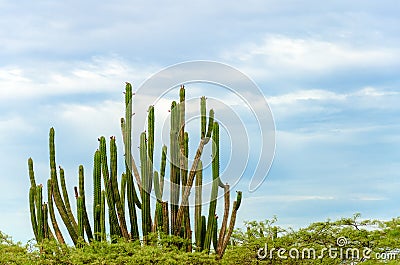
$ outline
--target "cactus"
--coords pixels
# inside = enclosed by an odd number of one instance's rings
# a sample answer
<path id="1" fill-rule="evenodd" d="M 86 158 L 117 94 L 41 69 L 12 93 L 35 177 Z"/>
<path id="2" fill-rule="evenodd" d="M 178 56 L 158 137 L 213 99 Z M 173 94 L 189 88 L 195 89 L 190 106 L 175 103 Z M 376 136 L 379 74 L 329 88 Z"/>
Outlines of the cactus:
<path id="1" fill-rule="evenodd" d="M 94 236 L 96 241 L 100 241 L 101 239 L 101 226 L 100 213 L 99 208 L 101 204 L 101 154 L 99 150 L 97 149 L 94 155 L 93 177 L 93 203 L 94 231 Z"/>
<path id="2" fill-rule="evenodd" d="M 50 178 L 47 182 L 48 196 L 48 208 L 50 217 L 55 234 L 57 239 L 60 244 L 65 244 L 65 241 L 63 237 L 57 222 L 55 215 L 53 203 L 53 198 L 52 183 Z"/>
<path id="3" fill-rule="evenodd" d="M 73 225 L 77 230 L 77 224 L 74 216 L 71 209 L 69 198 L 66 186 L 64 169 L 60 166 L 59 165 L 60 175 L 60 179 L 62 192 L 63 200 L 69 219 L 72 220 Z"/>
<path id="4" fill-rule="evenodd" d="M 120 198 L 120 194 L 118 189 L 117 172 L 117 150 L 115 137 L 111 137 L 110 140 L 110 181 L 113 192 L 113 196 L 118 216 L 118 217 L 120 228 L 122 235 L 125 239 L 129 240 L 129 236 L 126 223 L 125 216 L 125 212 L 122 206 Z"/>
<path id="5" fill-rule="evenodd" d="M 55 204 L 65 225 L 74 244 L 78 244 L 78 234 L 76 222 L 74 218 L 69 215 L 66 207 L 60 192 L 57 175 L 55 159 L 55 145 L 54 141 L 55 133 L 54 128 L 50 128 L 49 139 L 50 161 L 50 167 L 51 173 L 50 171 L 52 185 L 53 195 Z"/>
<path id="6" fill-rule="evenodd" d="M 36 193 L 35 197 L 36 201 L 36 206 L 37 226 L 37 241 L 41 243 L 44 238 L 44 219 L 42 206 L 43 202 L 42 197 L 42 185 L 38 185 L 36 188 Z"/>
<path id="7" fill-rule="evenodd" d="M 110 139 L 110 161 L 107 157 L 105 137 L 99 137 L 99 149 L 94 153 L 93 164 L 93 207 L 94 241 L 106 241 L 106 202 L 108 206 L 108 222 L 110 229 L 111 243 L 118 237 L 134 240 L 139 240 L 136 207 L 142 210 L 142 235 L 145 243 L 147 243 L 149 233 L 153 231 L 178 235 L 185 239 L 185 243 L 177 246 L 191 252 L 192 233 L 189 209 L 189 195 L 195 180 L 195 200 L 194 227 L 196 250 L 209 252 L 212 243 L 218 258 L 222 257 L 231 236 L 241 202 L 242 193 L 238 192 L 236 201 L 234 202 L 229 225 L 230 192 L 228 184 L 224 185 L 219 176 L 219 125 L 214 120 L 214 112 L 211 108 L 207 119 L 206 97 L 201 97 L 200 102 L 201 123 L 200 128 L 200 141 L 189 171 L 189 135 L 185 130 L 185 88 L 181 85 L 179 93 L 179 103 L 174 101 L 171 105 L 170 155 L 170 202 L 163 201 L 164 181 L 166 170 L 167 147 L 163 145 L 161 153 L 161 163 L 159 171 L 154 170 L 154 140 L 155 124 L 154 105 L 148 108 L 148 129 L 140 135 L 140 174 L 131 152 L 132 118 L 132 85 L 126 82 L 125 101 L 125 117 L 121 119 L 121 127 L 124 146 L 125 168 L 119 188 L 117 174 L 117 150 L 115 136 Z M 61 190 L 59 186 L 55 158 L 54 129 L 51 127 L 49 137 L 50 163 L 50 178 L 47 182 L 48 202 L 43 204 L 41 185 L 36 185 L 32 158 L 28 159 L 29 176 L 31 184 L 29 199 L 32 227 L 36 238 L 39 243 L 45 238 L 56 238 L 60 243 L 66 244 L 58 226 L 53 206 L 55 205 L 75 245 L 80 246 L 84 241 L 84 232 L 90 244 L 93 237 L 86 207 L 84 184 L 84 167 L 79 165 L 79 191 L 75 186 L 75 193 L 77 205 L 77 222 L 71 210 L 63 168 L 59 167 Z M 203 169 L 201 158 L 204 148 L 213 137 L 212 187 L 208 218 L 202 215 L 202 197 Z M 216 213 L 216 206 L 219 186 L 224 189 L 224 214 L 218 236 L 218 223 Z M 153 224 L 150 203 L 150 196 L 153 184 L 156 201 Z M 126 200 L 129 212 L 130 234 L 128 231 L 125 210 Z M 55 234 L 53 235 L 48 223 L 49 214 Z M 136 191 L 134 178 L 138 184 L 140 200 Z"/>
<path id="8" fill-rule="evenodd" d="M 84 241 L 84 215 L 83 202 L 83 198 L 80 196 L 79 196 L 75 199 L 77 199 L 77 210 L 78 228 L 79 241 Z"/>
<path id="9" fill-rule="evenodd" d="M 116 212 L 112 182 L 110 179 L 108 166 L 105 137 L 104 139 L 103 135 L 100 139 L 100 145 L 99 149 L 101 153 L 101 159 L 102 171 L 103 179 L 107 197 L 107 201 L 109 213 L 110 234 L 112 238 L 122 236 L 122 232 L 119 224 L 118 219 Z"/>
<path id="10" fill-rule="evenodd" d="M 131 239 L 135 240 L 139 239 L 139 234 L 137 222 L 137 215 L 135 205 L 141 206 L 137 195 L 133 179 L 132 170 L 134 174 L 140 191 L 141 185 L 139 174 L 134 160 L 131 151 L 131 143 L 132 121 L 132 87 L 130 83 L 126 83 L 125 92 L 125 120 L 123 117 L 121 120 L 122 136 L 123 134 L 125 157 L 125 171 L 127 182 L 127 197 L 129 214 L 130 224 L 131 225 L 130 229 Z"/>
<path id="11" fill-rule="evenodd" d="M 236 220 L 237 212 L 241 204 L 242 194 L 241 190 L 237 192 L 237 197 L 236 201 L 234 201 L 233 205 L 233 209 L 231 215 L 229 228 L 228 229 L 225 236 L 219 252 L 217 254 L 217 258 L 220 259 L 221 259 L 225 251 L 232 233 L 235 225 Z"/>
<path id="12" fill-rule="evenodd" d="M 79 196 L 81 197 L 82 203 L 83 222 L 87 237 L 89 241 L 89 242 L 93 240 L 93 235 L 89 220 L 89 219 L 86 208 L 86 204 L 84 186 L 84 170 L 83 165 L 80 165 L 79 168 Z"/>
<path id="13" fill-rule="evenodd" d="M 215 217 L 214 220 L 212 232 L 212 239 L 213 247 L 215 251 L 216 252 L 217 252 L 218 244 L 218 239 L 217 235 L 218 227 L 218 217 Z"/>
<path id="14" fill-rule="evenodd" d="M 125 205 L 126 191 L 126 175 L 124 172 L 121 176 L 121 182 L 120 186 L 121 184 L 120 193 L 120 197 L 122 209 L 126 210 L 125 209 Z"/>
<path id="15" fill-rule="evenodd" d="M 214 122 L 213 131 L 213 139 L 214 143 L 212 146 L 213 151 L 212 170 L 213 180 L 212 184 L 212 188 L 210 202 L 208 219 L 206 235 L 204 244 L 204 248 L 208 253 L 210 250 L 210 246 L 212 238 L 216 207 L 218 194 L 219 172 L 219 126 L 217 122 Z"/>
<path id="16" fill-rule="evenodd" d="M 147 133 L 143 132 L 140 137 L 140 157 L 141 163 L 142 189 L 142 231 L 144 240 L 146 241 L 147 236 L 151 231 L 151 227 L 152 227 L 151 223 L 150 210 L 150 199 L 151 185 L 150 187 L 151 179 L 151 174 L 148 172 L 152 169 L 149 167 L 151 162 L 148 158 L 147 149 L 146 134 Z"/>
<path id="17" fill-rule="evenodd" d="M 164 234 L 168 234 L 169 232 L 169 217 L 168 202 L 162 202 L 162 211 L 163 219 L 162 217 L 163 222 L 162 226 L 162 230 Z"/>
<path id="18" fill-rule="evenodd" d="M 177 105 L 174 100 L 171 105 L 171 118 L 170 141 L 170 181 L 171 185 L 170 190 L 170 200 L 171 220 L 170 225 L 171 223 L 171 230 L 176 231 L 177 222 L 176 221 L 179 204 L 179 191 L 180 183 L 179 176 L 178 159 L 178 154 L 177 145 L 178 147 L 177 139 L 179 122 L 178 121 L 178 109 Z"/>
<path id="19" fill-rule="evenodd" d="M 206 130 L 207 124 L 206 125 L 207 120 L 206 113 L 206 99 L 203 95 L 203 97 L 201 97 L 200 109 L 201 115 L 201 127 L 200 125 L 201 130 L 200 134 L 202 139 L 205 138 L 206 134 Z"/>
<path id="20" fill-rule="evenodd" d="M 198 169 L 196 173 L 196 177 L 195 196 L 195 238 L 196 246 L 198 251 L 201 251 L 201 240 L 202 242 L 201 235 L 202 225 L 201 221 L 202 197 L 202 169 L 203 171 L 202 161 L 200 160 L 198 165 Z"/>
<path id="21" fill-rule="evenodd" d="M 226 234 L 227 224 L 229 216 L 230 200 L 230 186 L 227 184 L 225 184 L 224 187 L 224 214 L 222 223 L 219 236 L 218 239 L 218 245 L 216 251 L 218 253 L 220 253 L 222 249 L 223 246 L 222 245 Z"/>
<path id="22" fill-rule="evenodd" d="M 195 175 L 197 171 L 198 164 L 200 159 L 205 145 L 208 143 L 212 133 L 214 121 L 214 111 L 211 109 L 209 113 L 209 121 L 207 133 L 206 132 L 206 137 L 202 138 L 197 149 L 189 175 L 187 181 L 187 185 L 186 185 L 184 193 L 182 195 L 181 205 L 180 206 L 176 218 L 178 223 L 181 223 L 183 217 L 184 211 L 184 207 L 188 204 L 188 200 L 190 193 L 191 188 L 193 184 Z M 177 235 L 179 233 L 179 229 L 175 229 L 174 233 Z M 202 101 L 201 104 L 205 104 Z"/>
<path id="23" fill-rule="evenodd" d="M 105 215 L 106 209 L 105 211 L 106 197 L 106 192 L 103 190 L 101 193 L 101 203 L 99 209 L 100 207 L 100 226 L 101 240 L 104 241 L 106 240 L 106 234 Z"/>
<path id="24" fill-rule="evenodd" d="M 204 249 L 204 245 L 206 232 L 206 227 L 207 223 L 206 218 L 203 214 L 201 217 L 201 234 L 200 249 L 202 250 Z"/>
<path id="25" fill-rule="evenodd" d="M 36 201 L 35 200 L 36 190 L 36 186 L 32 186 L 29 191 L 29 196 L 30 212 L 32 228 L 37 242 L 39 241 L 38 232 L 37 220 L 36 215 L 36 210 L 35 205 Z"/>

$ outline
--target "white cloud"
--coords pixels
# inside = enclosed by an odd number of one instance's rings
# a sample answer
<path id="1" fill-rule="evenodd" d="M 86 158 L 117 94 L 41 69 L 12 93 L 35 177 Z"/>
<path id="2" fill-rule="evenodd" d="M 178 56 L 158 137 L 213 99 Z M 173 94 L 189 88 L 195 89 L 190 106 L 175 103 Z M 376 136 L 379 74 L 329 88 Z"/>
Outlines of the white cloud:
<path id="1" fill-rule="evenodd" d="M 246 65 L 251 65 L 249 72 L 253 76 L 277 74 L 286 75 L 296 73 L 312 72 L 319 73 L 332 70 L 352 67 L 383 66 L 398 64 L 400 56 L 400 50 L 396 48 L 366 47 L 359 47 L 345 43 L 335 42 L 310 38 L 296 38 L 280 35 L 269 35 L 259 42 L 246 43 L 230 51 L 226 51 L 222 54 L 222 58 L 231 61 L 238 61 L 246 67 Z"/>
<path id="2" fill-rule="evenodd" d="M 68 64 L 63 64 L 59 63 L 49 64 L 44 63 L 35 67 L 25 66 L 7 66 L 0 68 L 0 99 L 5 101 L 10 100 L 49 96 L 88 93 L 105 93 L 119 91 L 124 85 L 124 81 L 139 83 L 149 76 L 153 71 L 153 69 L 144 67 L 136 67 L 127 63 L 122 59 L 116 56 L 108 57 L 94 57 L 88 62 L 82 61 L 78 61 Z"/>
<path id="3" fill-rule="evenodd" d="M 269 196 L 262 196 L 252 197 L 246 198 L 248 202 L 252 202 L 253 201 L 261 203 L 266 202 L 285 202 L 306 201 L 327 200 L 334 200 L 335 198 L 334 196 L 330 196 L 312 195 L 271 195 Z"/>

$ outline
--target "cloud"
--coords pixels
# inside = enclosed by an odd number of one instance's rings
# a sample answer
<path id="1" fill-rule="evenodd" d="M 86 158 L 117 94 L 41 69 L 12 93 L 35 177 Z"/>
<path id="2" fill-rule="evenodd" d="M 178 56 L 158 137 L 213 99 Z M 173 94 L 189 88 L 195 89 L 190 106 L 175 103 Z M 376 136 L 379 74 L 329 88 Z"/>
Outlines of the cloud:
<path id="1" fill-rule="evenodd" d="M 123 87 L 125 81 L 136 82 L 141 82 L 150 75 L 153 71 L 151 67 L 137 67 L 131 64 L 126 63 L 123 59 L 117 56 L 110 56 L 104 57 L 99 56 L 92 57 L 90 61 L 76 61 L 70 64 L 42 62 L 34 67 L 18 65 L 14 66 L 7 66 L 0 68 L 0 101 L 40 98 L 49 96 L 87 94 L 113 93 Z"/>
<path id="2" fill-rule="evenodd" d="M 300 38 L 282 35 L 267 35 L 262 41 L 245 43 L 226 51 L 221 54 L 222 58 L 239 64 L 243 66 L 251 76 L 260 77 L 292 76 L 312 73 L 318 75 L 340 70 L 357 68 L 362 69 L 369 67 L 376 68 L 380 67 L 398 65 L 400 54 L 400 50 L 397 48 L 375 46 L 369 47 L 358 47 L 351 43 L 323 40 L 317 38 L 307 37 Z"/>

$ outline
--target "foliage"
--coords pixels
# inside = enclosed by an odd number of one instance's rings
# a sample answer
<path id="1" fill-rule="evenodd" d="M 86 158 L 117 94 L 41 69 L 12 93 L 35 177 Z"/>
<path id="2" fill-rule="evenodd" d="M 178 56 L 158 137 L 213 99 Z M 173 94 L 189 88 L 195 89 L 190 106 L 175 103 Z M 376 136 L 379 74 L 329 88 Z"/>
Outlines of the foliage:
<path id="1" fill-rule="evenodd" d="M 297 230 L 283 228 L 276 225 L 276 218 L 259 222 L 254 221 L 246 222 L 247 231 L 236 230 L 231 239 L 231 245 L 227 248 L 225 264 L 340 264 L 361 264 L 397 264 L 400 257 L 399 253 L 400 247 L 400 218 L 395 218 L 389 221 L 369 220 L 361 220 L 360 214 L 356 214 L 351 218 L 344 218 L 334 221 L 315 222 L 304 228 Z M 283 255 L 286 259 L 278 257 L 278 250 L 287 250 Z M 294 250 L 291 257 L 289 251 L 293 248 L 297 249 L 299 254 L 298 259 Z M 308 250 L 315 250 L 315 259 L 312 252 L 308 257 Z M 263 256 L 266 245 L 268 250 L 266 257 Z M 261 259 L 257 254 L 261 247 Z M 228 263 L 233 259 L 236 263 Z M 306 252 L 303 259 L 302 251 Z"/>
<path id="2" fill-rule="evenodd" d="M 53 240 L 44 240 L 39 245 L 31 242 L 24 246 L 19 243 L 15 243 L 7 236 L 0 232 L 0 264 L 225 264 L 321 264 L 325 265 L 344 264 L 398 264 L 399 254 L 386 259 L 377 259 L 376 254 L 396 252 L 400 247 L 399 237 L 400 233 L 400 218 L 394 218 L 388 221 L 370 220 L 360 220 L 361 215 L 357 214 L 350 218 L 344 218 L 335 221 L 329 220 L 322 222 L 316 222 L 298 230 L 288 229 L 278 226 L 276 217 L 269 220 L 245 222 L 247 229 L 243 231 L 238 229 L 233 232 L 230 243 L 222 260 L 215 254 L 209 255 L 205 252 L 186 252 L 184 247 L 180 249 L 176 246 L 188 245 L 189 241 L 177 236 L 152 233 L 147 236 L 148 244 L 143 245 L 139 242 L 126 242 L 123 238 L 112 244 L 105 241 L 95 241 L 90 244 L 84 243 L 79 247 L 66 246 Z M 267 258 L 263 259 L 257 258 L 257 251 L 267 243 L 269 248 L 273 247 L 288 250 L 293 247 L 300 249 L 315 247 L 317 253 L 324 247 L 337 247 L 337 240 L 340 236 L 347 238 L 347 244 L 343 247 L 362 249 L 368 246 L 372 249 L 371 258 L 362 261 L 358 259 L 330 258 L 327 255 L 319 259 L 279 259 L 276 253 L 273 259 Z"/>

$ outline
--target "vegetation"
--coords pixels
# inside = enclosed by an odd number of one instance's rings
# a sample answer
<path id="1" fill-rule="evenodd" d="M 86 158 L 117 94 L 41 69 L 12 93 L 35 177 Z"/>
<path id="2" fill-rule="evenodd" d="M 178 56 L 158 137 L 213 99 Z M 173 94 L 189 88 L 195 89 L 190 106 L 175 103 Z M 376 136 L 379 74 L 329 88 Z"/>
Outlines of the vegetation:
<path id="1" fill-rule="evenodd" d="M 29 192 L 30 213 L 33 232 L 43 254 L 49 251 L 42 243 L 55 241 L 65 246 L 65 236 L 61 232 L 56 216 L 56 209 L 74 245 L 83 249 L 108 240 L 112 243 L 122 242 L 126 243 L 140 241 L 144 246 L 159 243 L 150 238 L 153 233 L 158 234 L 158 238 L 174 236 L 183 240 L 171 243 L 181 250 L 210 253 L 212 243 L 217 259 L 222 259 L 235 225 L 236 216 L 241 203 L 242 192 L 237 192 L 237 199 L 234 201 L 229 221 L 230 205 L 230 189 L 228 184 L 223 184 L 220 178 L 219 151 L 219 124 L 214 119 L 214 112 L 211 108 L 207 118 L 206 97 L 201 97 L 200 102 L 201 122 L 200 141 L 190 168 L 188 163 L 189 151 L 189 134 L 185 130 L 185 88 L 181 85 L 179 102 L 173 101 L 171 105 L 171 121 L 169 154 L 170 168 L 170 201 L 163 201 L 164 182 L 166 171 L 167 146 L 162 146 L 160 171 L 155 170 L 154 161 L 154 149 L 155 115 L 154 106 L 148 107 L 148 130 L 140 134 L 140 173 L 132 153 L 132 104 L 133 96 L 131 84 L 127 83 L 125 89 L 125 117 L 120 120 L 124 146 L 125 171 L 119 180 L 117 168 L 117 149 L 115 136 L 110 137 L 108 154 L 106 139 L 103 135 L 99 139 L 99 148 L 94 152 L 93 167 L 93 216 L 91 221 L 88 214 L 85 193 L 85 177 L 83 164 L 79 166 L 79 187 L 73 188 L 77 207 L 75 216 L 71 206 L 63 168 L 56 166 L 55 135 L 54 127 L 50 129 L 49 138 L 50 177 L 47 183 L 47 202 L 42 198 L 43 186 L 36 184 L 33 161 L 30 157 L 28 163 L 31 186 Z M 202 215 L 202 185 L 203 171 L 201 159 L 203 150 L 211 139 L 213 143 L 212 176 L 212 187 L 208 217 Z M 224 214 L 219 235 L 216 211 L 216 207 L 219 188 L 224 190 Z M 195 210 L 194 221 L 190 221 L 189 204 L 189 197 L 195 181 Z M 156 199 L 156 206 L 152 217 L 151 196 L 152 191 Z M 138 218 L 138 211 L 141 211 L 141 233 L 139 233 Z M 193 223 L 195 243 L 192 243 Z"/>
<path id="2" fill-rule="evenodd" d="M 45 239 L 39 244 L 35 245 L 33 241 L 26 245 L 15 243 L 7 236 L 0 232 L 0 264 L 184 264 L 324 264 L 398 264 L 400 244 L 400 217 L 388 221 L 370 220 L 361 220 L 360 215 L 356 214 L 351 218 L 344 218 L 334 221 L 329 220 L 311 224 L 307 227 L 295 230 L 278 226 L 276 218 L 259 222 L 255 221 L 246 222 L 246 230 L 237 229 L 233 232 L 230 243 L 222 259 L 216 260 L 214 255 L 209 255 L 204 252 L 186 252 L 176 246 L 185 243 L 184 239 L 171 235 L 162 237 L 151 232 L 148 236 L 149 245 L 140 246 L 139 241 L 131 242 L 120 240 L 112 244 L 105 241 L 94 241 L 90 244 L 84 244 L 79 248 L 58 243 L 57 241 Z M 263 258 L 266 243 L 270 251 L 273 247 L 288 250 L 283 254 L 287 259 L 278 258 L 278 251 L 274 252 L 273 257 L 267 256 Z M 316 249 L 316 258 L 310 257 L 301 258 L 301 250 L 310 249 Z M 288 251 L 293 248 L 300 250 L 299 258 L 294 258 L 296 254 L 293 250 L 291 258 Z M 369 258 L 362 259 L 363 249 L 370 249 Z M 328 250 L 321 256 L 322 248 L 331 248 L 333 251 L 330 257 Z M 345 238 L 347 242 L 342 246 L 338 246 L 339 240 Z M 355 249 L 359 249 L 359 257 L 356 257 Z M 339 255 L 333 257 L 334 252 Z"/>

